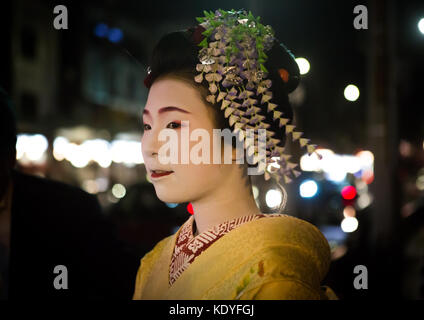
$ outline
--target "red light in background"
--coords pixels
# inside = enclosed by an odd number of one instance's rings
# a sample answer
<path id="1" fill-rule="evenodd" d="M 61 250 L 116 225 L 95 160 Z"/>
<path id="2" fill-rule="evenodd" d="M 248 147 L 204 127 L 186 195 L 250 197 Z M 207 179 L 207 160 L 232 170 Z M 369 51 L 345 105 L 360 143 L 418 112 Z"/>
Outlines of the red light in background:
<path id="1" fill-rule="evenodd" d="M 193 208 L 191 203 L 190 202 L 187 206 L 187 209 L 189 213 L 193 215 L 194 213 Z"/>
<path id="2" fill-rule="evenodd" d="M 352 186 L 347 186 L 343 188 L 341 192 L 343 199 L 347 200 L 351 200 L 355 198 L 357 193 L 356 190 L 356 188 Z"/>

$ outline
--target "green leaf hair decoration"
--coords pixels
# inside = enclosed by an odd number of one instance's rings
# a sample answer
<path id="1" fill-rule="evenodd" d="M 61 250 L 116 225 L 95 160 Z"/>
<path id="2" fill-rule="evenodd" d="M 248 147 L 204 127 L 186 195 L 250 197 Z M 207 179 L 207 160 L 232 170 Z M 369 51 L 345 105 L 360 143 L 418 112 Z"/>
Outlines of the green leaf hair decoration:
<path id="1" fill-rule="evenodd" d="M 316 145 L 308 145 L 310 140 L 302 137 L 303 133 L 294 131 L 295 126 L 287 123 L 291 120 L 282 117 L 283 113 L 275 109 L 279 106 L 272 102 L 271 80 L 267 78 L 269 73 L 265 65 L 268 58 L 266 52 L 272 48 L 276 39 L 274 31 L 271 26 L 260 24 L 260 17 L 254 17 L 251 12 L 219 9 L 214 12 L 203 11 L 204 17 L 195 18 L 205 30 L 202 34 L 205 38 L 197 45 L 200 47 L 198 57 L 200 62 L 195 66 L 198 73 L 194 79 L 197 83 L 208 82 L 210 94 L 205 98 L 209 103 L 214 104 L 220 103 L 220 107 L 234 132 L 244 133 L 245 129 L 255 129 L 254 144 L 246 140 L 244 146 L 249 156 L 254 155 L 253 162 L 257 163 L 258 147 L 256 133 L 256 129 L 267 129 L 272 125 L 265 122 L 265 116 L 260 112 L 267 112 L 272 114 L 272 120 L 277 121 L 280 128 L 284 126 L 286 135 L 291 133 L 293 141 L 298 140 L 301 146 L 306 148 L 309 155 L 315 152 Z M 281 146 L 282 141 L 273 137 L 275 132 L 267 130 L 265 143 L 266 147 L 266 164 L 264 169 L 264 176 L 267 181 L 273 175 L 279 183 L 284 177 L 286 185 L 302 173 L 294 168 L 298 165 L 289 161 L 291 155 L 283 153 L 285 148 Z M 247 135 L 242 134 L 240 139 Z"/>
<path id="2" fill-rule="evenodd" d="M 199 44 L 200 47 L 207 48 L 208 46 L 208 39 L 213 33 L 218 34 L 219 38 L 215 38 L 220 40 L 224 32 L 229 31 L 228 40 L 227 44 L 230 48 L 232 53 L 237 53 L 241 50 L 237 47 L 237 43 L 246 38 L 252 38 L 256 40 L 256 46 L 260 64 L 259 65 L 260 69 L 266 72 L 268 72 L 263 64 L 266 58 L 265 49 L 263 43 L 266 42 L 271 46 L 274 39 L 275 34 L 271 26 L 265 26 L 260 23 L 260 17 L 255 18 L 250 11 L 247 14 L 245 10 L 237 12 L 233 10 L 227 11 L 220 9 L 215 13 L 204 11 L 204 17 L 197 17 L 196 20 L 207 30 L 202 33 L 206 38 Z M 229 62 L 229 55 L 227 55 L 227 62 Z"/>

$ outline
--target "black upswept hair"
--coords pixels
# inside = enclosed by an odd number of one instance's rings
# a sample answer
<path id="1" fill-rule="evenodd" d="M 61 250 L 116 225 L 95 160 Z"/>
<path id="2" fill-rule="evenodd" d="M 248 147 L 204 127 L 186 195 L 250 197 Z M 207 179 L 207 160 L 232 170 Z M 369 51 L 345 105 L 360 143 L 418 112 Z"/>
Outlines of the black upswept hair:
<path id="1" fill-rule="evenodd" d="M 153 50 L 149 65 L 152 70 L 149 79 L 149 87 L 157 78 L 165 76 L 174 76 L 186 81 L 190 84 L 199 89 L 202 97 L 206 100 L 206 96 L 210 94 L 207 81 L 204 81 L 200 84 L 194 81 L 194 78 L 198 73 L 195 66 L 199 63 L 198 54 L 200 48 L 193 39 L 194 26 L 185 30 L 176 31 L 166 34 L 158 41 Z M 268 77 L 272 82 L 271 90 L 272 92 L 272 98 L 270 102 L 277 104 L 279 106 L 273 110 L 283 112 L 283 117 L 289 119 L 289 125 L 293 120 L 293 111 L 289 101 L 288 94 L 296 89 L 300 80 L 300 71 L 293 54 L 281 43 L 276 39 L 272 48 L 267 53 L 268 58 L 265 64 L 264 64 L 268 71 Z M 284 147 L 286 140 L 286 136 L 284 127 L 280 128 L 278 121 L 273 120 L 273 114 L 264 109 L 259 113 L 266 116 L 265 122 L 271 124 L 270 130 L 276 133 L 275 138 L 281 140 L 280 146 Z M 220 129 L 230 128 L 228 121 L 224 116 L 224 112 L 220 110 L 220 101 L 214 105 L 216 125 Z M 288 75 L 288 80 L 284 81 L 279 73 L 282 68 Z"/>
<path id="2" fill-rule="evenodd" d="M 0 155 L 5 156 L 9 155 L 15 152 L 16 147 L 17 133 L 16 122 L 16 118 L 14 112 L 12 108 L 12 103 L 8 95 L 5 90 L 0 87 Z"/>

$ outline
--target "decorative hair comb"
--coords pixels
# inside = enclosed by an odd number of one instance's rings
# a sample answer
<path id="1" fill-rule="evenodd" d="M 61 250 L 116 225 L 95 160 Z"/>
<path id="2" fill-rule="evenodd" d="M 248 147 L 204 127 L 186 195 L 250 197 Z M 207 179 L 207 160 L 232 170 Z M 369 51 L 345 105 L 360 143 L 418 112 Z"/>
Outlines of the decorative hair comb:
<path id="1" fill-rule="evenodd" d="M 273 47 L 276 40 L 273 29 L 269 25 L 265 26 L 260 23 L 260 17 L 255 18 L 251 12 L 230 10 L 226 11 L 219 9 L 215 13 L 204 11 L 205 16 L 196 18 L 200 24 L 189 29 L 192 33 L 191 40 L 200 47 L 198 54 L 199 62 L 196 67 L 197 74 L 194 79 L 198 84 L 207 81 L 209 88 L 209 94 L 205 100 L 214 105 L 219 104 L 234 133 L 246 138 L 245 130 L 253 129 L 256 135 L 257 129 L 266 129 L 266 156 L 265 167 L 258 170 L 264 171 L 264 179 L 269 180 L 273 175 L 279 183 L 283 179 L 286 184 L 290 183 L 302 173 L 295 168 L 299 165 L 289 161 L 292 155 L 284 153 L 284 146 L 282 141 L 274 137 L 278 133 L 268 129 L 272 126 L 264 113 L 271 113 L 273 121 L 277 122 L 279 128 L 284 128 L 286 136 L 291 133 L 293 141 L 298 141 L 301 147 L 305 148 L 310 156 L 314 151 L 320 160 L 322 156 L 315 152 L 316 145 L 309 144 L 310 140 L 303 137 L 303 132 L 294 131 L 295 125 L 289 124 L 290 119 L 283 117 L 283 112 L 278 111 L 278 105 L 272 102 L 273 95 L 271 89 L 272 83 L 271 79 L 267 79 L 269 73 L 265 65 L 268 59 L 267 52 Z M 258 160 L 258 144 L 249 143 L 246 139 L 244 146 L 249 156 L 253 156 L 254 165 Z M 278 68 L 278 73 L 282 81 L 288 85 L 292 75 L 284 68 Z M 151 70 L 149 66 L 145 82 L 146 88 L 150 86 Z M 258 141 L 255 135 L 254 141 Z M 272 163 L 277 165 L 268 165 Z"/>

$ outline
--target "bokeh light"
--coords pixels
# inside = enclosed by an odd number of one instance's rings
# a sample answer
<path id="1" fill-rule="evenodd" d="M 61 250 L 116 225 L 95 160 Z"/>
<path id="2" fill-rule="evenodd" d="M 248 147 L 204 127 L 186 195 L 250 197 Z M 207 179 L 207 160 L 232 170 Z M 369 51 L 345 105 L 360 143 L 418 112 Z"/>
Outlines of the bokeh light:
<path id="1" fill-rule="evenodd" d="M 359 97 L 360 93 L 358 87 L 352 84 L 351 84 L 347 86 L 344 91 L 344 97 L 349 101 L 356 101 Z"/>
<path id="2" fill-rule="evenodd" d="M 302 198 L 309 198 L 313 197 L 317 194 L 318 190 L 318 186 L 316 182 L 312 180 L 306 180 L 301 183 L 299 188 L 300 190 L 300 194 Z"/>
<path id="3" fill-rule="evenodd" d="M 16 149 L 16 159 L 24 163 L 30 163 L 39 164 L 43 163 L 46 159 L 46 152 L 48 148 L 48 142 L 47 138 L 43 135 L 39 134 L 20 134 L 17 136 Z"/>
<path id="4" fill-rule="evenodd" d="M 259 195 L 259 190 L 257 186 L 252 186 L 252 192 L 254 196 L 255 199 L 257 199 Z"/>
<path id="5" fill-rule="evenodd" d="M 351 217 L 355 217 L 356 215 L 356 211 L 354 207 L 350 206 L 346 206 L 343 210 L 343 214 L 345 218 Z"/>
<path id="6" fill-rule="evenodd" d="M 121 198 L 125 197 L 126 193 L 126 189 L 123 185 L 118 183 L 119 184 L 115 184 L 112 188 L 112 192 L 113 196 L 117 198 L 117 199 L 121 199 Z"/>
<path id="7" fill-rule="evenodd" d="M 296 61 L 298 65 L 300 70 L 300 74 L 303 75 L 307 74 L 309 72 L 310 68 L 310 64 L 308 60 L 302 57 L 298 57 L 300 58 L 296 58 Z"/>
<path id="8" fill-rule="evenodd" d="M 123 35 L 122 31 L 118 28 L 111 28 L 109 31 L 108 37 L 109 41 L 114 42 L 112 43 L 117 43 L 121 41 L 123 37 Z"/>
<path id="9" fill-rule="evenodd" d="M 190 202 L 187 206 L 187 210 L 192 216 L 194 213 L 194 211 L 191 203 Z"/>
<path id="10" fill-rule="evenodd" d="M 96 25 L 94 29 L 94 34 L 98 37 L 102 38 L 107 37 L 109 30 L 108 26 L 107 25 L 103 23 L 100 23 Z"/>
<path id="11" fill-rule="evenodd" d="M 424 18 L 421 18 L 418 23 L 417 25 L 420 32 L 424 35 Z"/>
<path id="12" fill-rule="evenodd" d="M 351 186 L 345 186 L 341 191 L 341 192 L 343 199 L 347 200 L 351 200 L 355 198 L 357 194 L 356 189 L 355 187 Z"/>
<path id="13" fill-rule="evenodd" d="M 266 203 L 269 208 L 273 208 L 277 207 L 281 204 L 282 200 L 282 194 L 279 190 L 273 189 L 271 189 L 267 191 L 265 199 L 266 201 Z"/>
<path id="14" fill-rule="evenodd" d="M 348 233 L 353 232 L 357 230 L 359 224 L 357 219 L 354 217 L 347 217 L 343 219 L 341 223 L 341 227 L 343 231 L 343 232 Z"/>

